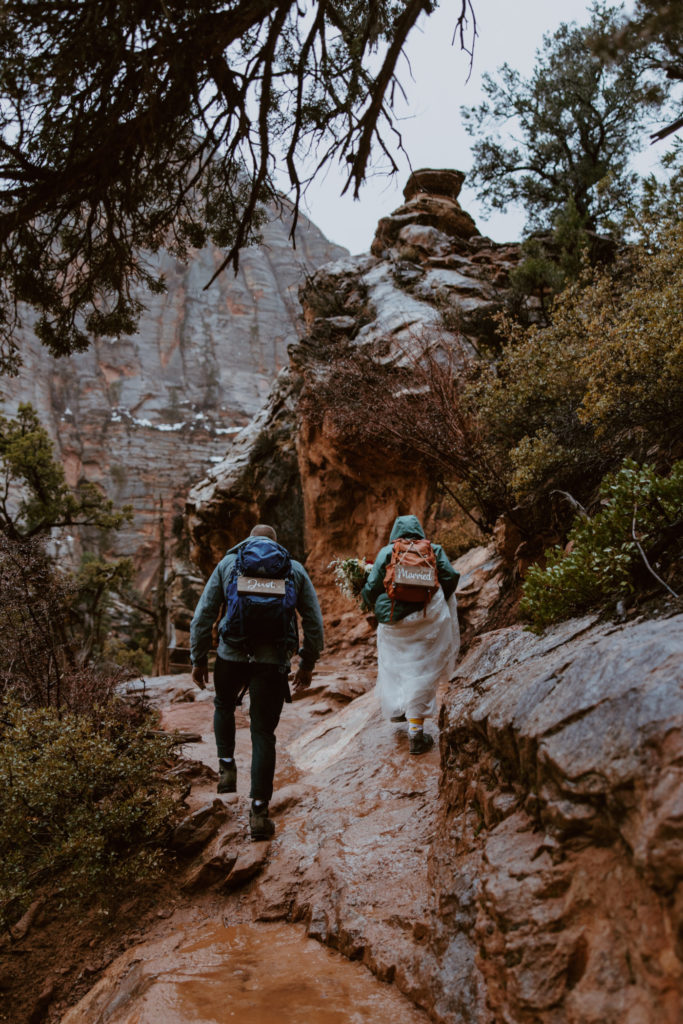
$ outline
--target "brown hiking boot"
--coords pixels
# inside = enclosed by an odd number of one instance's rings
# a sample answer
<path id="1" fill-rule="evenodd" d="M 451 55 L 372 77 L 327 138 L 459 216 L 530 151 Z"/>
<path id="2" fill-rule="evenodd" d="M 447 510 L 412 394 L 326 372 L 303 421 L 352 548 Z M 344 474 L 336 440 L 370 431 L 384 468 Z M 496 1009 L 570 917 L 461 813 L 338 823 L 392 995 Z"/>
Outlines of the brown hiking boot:
<path id="1" fill-rule="evenodd" d="M 234 759 L 229 765 L 223 761 L 219 761 L 219 778 L 217 788 L 217 793 L 235 793 L 237 790 L 237 771 Z"/>
<path id="2" fill-rule="evenodd" d="M 409 751 L 411 755 L 420 755 L 429 751 L 434 746 L 434 739 L 430 734 L 426 734 L 421 730 L 414 735 L 410 737 L 409 746 Z"/>
<path id="3" fill-rule="evenodd" d="M 268 816 L 268 806 L 265 804 L 257 808 L 252 805 L 250 812 L 249 818 L 251 841 L 265 841 L 271 839 L 275 830 L 274 822 Z"/>

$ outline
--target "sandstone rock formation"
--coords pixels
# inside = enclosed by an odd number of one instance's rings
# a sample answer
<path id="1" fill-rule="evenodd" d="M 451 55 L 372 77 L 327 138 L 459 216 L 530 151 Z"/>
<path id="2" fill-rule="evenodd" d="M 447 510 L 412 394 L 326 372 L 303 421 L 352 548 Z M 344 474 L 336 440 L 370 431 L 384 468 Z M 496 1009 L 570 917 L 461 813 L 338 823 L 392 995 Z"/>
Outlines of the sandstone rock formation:
<path id="1" fill-rule="evenodd" d="M 471 216 L 461 209 L 458 198 L 465 176 L 461 171 L 424 169 L 412 173 L 403 192 L 407 203 L 395 210 L 391 215 L 380 220 L 371 250 L 374 255 L 381 256 L 399 240 L 404 244 L 412 244 L 409 240 L 414 234 L 413 227 L 430 228 L 429 237 L 434 238 L 434 231 L 451 240 L 451 247 L 466 249 L 467 242 L 480 234 Z"/>
<path id="2" fill-rule="evenodd" d="M 296 442 L 298 420 L 296 399 L 299 390 L 288 369 L 283 369 L 275 381 L 267 402 L 248 425 L 235 437 L 227 457 L 215 465 L 204 479 L 192 489 L 189 499 L 191 506 L 201 508 L 202 514 L 193 523 L 198 563 L 208 572 L 223 555 L 226 549 L 247 534 L 255 521 L 272 522 L 278 527 L 280 540 L 294 553 L 301 551 L 302 498 L 298 477 L 298 461 Z"/>
<path id="3" fill-rule="evenodd" d="M 508 273 L 520 257 L 517 245 L 498 245 L 480 236 L 470 217 L 461 210 L 456 198 L 464 177 L 460 171 L 417 171 L 406 187 L 407 204 L 380 222 L 371 255 L 348 257 L 322 268 L 308 280 L 301 293 L 306 332 L 290 350 L 290 366 L 282 372 L 265 407 L 251 425 L 237 436 L 227 456 L 189 494 L 187 509 L 196 560 L 206 572 L 257 517 L 273 523 L 296 556 L 306 559 L 308 569 L 322 590 L 329 612 L 337 608 L 325 569 L 333 556 L 363 555 L 371 559 L 386 537 L 395 515 L 413 511 L 433 525 L 436 492 L 430 476 L 367 444 L 355 452 L 341 445 L 328 415 L 308 416 L 302 395 L 315 406 L 316 390 L 337 362 L 361 352 L 380 364 L 401 359 L 417 346 L 457 337 L 464 346 L 479 344 L 494 329 L 492 317 L 505 301 Z"/>
<path id="4" fill-rule="evenodd" d="M 666 619 L 619 626 L 578 619 L 550 630 L 540 640 L 516 627 L 481 636 L 458 670 L 444 701 L 440 722 L 443 777 L 439 834 L 432 851 L 431 876 L 440 919 L 434 938 L 435 949 L 459 948 L 483 988 L 491 1021 L 633 1024 L 679 1020 L 683 1005 L 683 616 Z"/>
<path id="5" fill-rule="evenodd" d="M 142 296 L 147 307 L 136 335 L 116 341 L 95 339 L 87 351 L 62 360 L 51 358 L 27 329 L 24 347 L 25 365 L 18 379 L 0 379 L 0 395 L 5 411 L 12 412 L 21 401 L 33 402 L 55 443 L 71 486 L 88 479 L 102 485 L 114 502 L 134 504 L 135 522 L 111 540 L 117 553 L 135 554 L 140 569 L 151 575 L 157 550 L 157 501 L 163 496 L 167 519 L 181 510 L 188 488 L 222 459 L 233 435 L 250 420 L 266 399 L 273 380 L 287 360 L 287 345 L 296 339 L 301 311 L 297 291 L 305 276 L 346 251 L 327 241 L 313 224 L 301 217 L 294 251 L 289 240 L 290 217 L 286 210 L 282 219 L 275 217 L 262 228 L 263 243 L 242 251 L 238 276 L 227 270 L 205 293 L 203 289 L 223 256 L 216 248 L 206 247 L 186 266 L 163 254 L 159 264 L 167 282 L 167 294 Z"/>

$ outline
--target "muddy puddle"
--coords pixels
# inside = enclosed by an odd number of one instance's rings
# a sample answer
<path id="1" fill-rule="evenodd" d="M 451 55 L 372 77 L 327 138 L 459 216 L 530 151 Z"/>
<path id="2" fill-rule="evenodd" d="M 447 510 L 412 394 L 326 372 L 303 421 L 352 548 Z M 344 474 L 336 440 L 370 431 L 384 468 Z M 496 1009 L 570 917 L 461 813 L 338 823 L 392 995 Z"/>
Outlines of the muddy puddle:
<path id="1" fill-rule="evenodd" d="M 211 922 L 180 934 L 130 950 L 112 965 L 91 992 L 63 1018 L 62 1024 L 229 1024 L 233 1021 L 243 1024 L 384 1024 L 388 1019 L 394 1024 L 424 1024 L 428 1017 L 390 985 L 380 982 L 364 967 L 309 939 L 300 927 L 277 924 L 245 924 L 226 926 Z"/>

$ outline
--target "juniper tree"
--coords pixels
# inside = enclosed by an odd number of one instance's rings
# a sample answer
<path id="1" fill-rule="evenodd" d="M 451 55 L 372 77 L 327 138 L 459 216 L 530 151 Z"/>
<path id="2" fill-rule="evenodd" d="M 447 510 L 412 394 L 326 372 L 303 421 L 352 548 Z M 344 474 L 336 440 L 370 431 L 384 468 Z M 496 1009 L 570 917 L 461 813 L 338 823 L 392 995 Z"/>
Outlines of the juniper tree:
<path id="1" fill-rule="evenodd" d="M 626 53 L 638 53 L 643 55 L 648 65 L 664 73 L 672 83 L 683 83 L 683 6 L 676 0 L 637 0 L 632 14 L 621 22 L 611 36 L 596 40 L 593 46 L 596 51 L 618 61 Z M 683 128 L 683 117 L 679 117 L 652 134 L 653 141 L 660 141 Z M 680 100 L 678 106 L 680 114 Z"/>
<path id="2" fill-rule="evenodd" d="M 565 23 L 545 37 L 532 74 L 527 80 L 507 63 L 498 70 L 497 77 L 483 75 L 483 86 L 487 99 L 479 106 L 462 109 L 467 130 L 476 140 L 473 147 L 474 163 L 471 178 L 480 198 L 490 209 L 505 210 L 510 203 L 520 202 L 527 212 L 529 230 L 550 229 L 558 215 L 565 214 L 571 205 L 587 231 L 608 229 L 633 200 L 637 177 L 628 160 L 640 146 L 646 113 L 661 107 L 667 90 L 664 81 L 650 78 L 643 53 L 623 51 L 618 63 L 606 61 L 599 51 L 615 36 L 622 22 L 618 10 L 596 2 L 589 24 L 579 27 Z"/>
<path id="3" fill-rule="evenodd" d="M 47 534 L 54 527 L 92 526 L 101 529 L 116 529 L 133 517 L 130 505 L 118 510 L 93 483 L 83 483 L 76 492 L 68 486 L 62 465 L 55 458 L 53 445 L 34 408 L 28 404 L 21 404 L 15 417 L 0 416 L 0 531 L 13 541 Z"/>
<path id="4" fill-rule="evenodd" d="M 422 14 L 431 14 L 437 0 L 314 0 L 306 7 L 291 0 L 5 0 L 0 17 L 0 265 L 0 368 L 15 369 L 19 356 L 16 339 L 18 302 L 37 310 L 36 333 L 55 355 L 86 348 L 90 336 L 132 332 L 140 312 L 139 285 L 163 289 L 147 257 L 163 246 L 180 258 L 210 240 L 226 251 L 223 266 L 236 265 L 239 249 L 255 237 L 263 202 L 275 196 L 274 172 L 276 161 L 287 171 L 296 211 L 306 181 L 334 158 L 348 162 L 348 187 L 357 195 L 373 151 L 381 152 L 395 168 L 388 144 L 395 93 L 401 91 L 399 63 L 408 35 Z M 458 0 L 454 14 L 463 47 L 474 16 L 470 0 Z"/>

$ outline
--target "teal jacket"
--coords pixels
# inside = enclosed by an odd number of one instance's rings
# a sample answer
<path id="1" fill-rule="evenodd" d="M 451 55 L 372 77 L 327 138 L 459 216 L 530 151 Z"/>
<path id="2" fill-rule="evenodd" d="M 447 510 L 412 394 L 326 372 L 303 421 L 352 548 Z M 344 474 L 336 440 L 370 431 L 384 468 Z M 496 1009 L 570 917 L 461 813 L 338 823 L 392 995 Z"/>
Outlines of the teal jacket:
<path id="1" fill-rule="evenodd" d="M 224 601 L 225 589 L 236 559 L 236 552 L 244 541 L 229 550 L 217 565 L 207 583 L 195 610 L 190 629 L 190 657 L 193 665 L 205 661 L 211 647 L 212 628 Z M 303 629 L 303 643 L 298 652 L 303 669 L 312 670 L 323 648 L 323 623 L 317 596 L 311 581 L 303 566 L 292 558 L 292 573 L 297 596 L 296 609 L 300 616 Z M 290 659 L 298 646 L 296 625 L 293 621 L 291 632 L 289 649 L 283 650 L 282 645 L 265 643 L 254 645 L 251 652 L 246 652 L 239 642 L 227 642 L 219 635 L 217 655 L 224 660 L 244 662 L 251 661 L 289 666 Z"/>
<path id="2" fill-rule="evenodd" d="M 384 576 L 392 554 L 393 542 L 399 538 L 416 539 L 425 539 L 424 531 L 417 517 L 413 515 L 396 517 L 390 536 L 390 543 L 380 550 L 361 594 L 362 607 L 373 609 L 379 623 L 396 622 L 417 610 L 414 603 L 395 601 L 392 618 L 392 603 L 384 588 Z M 436 556 L 438 578 L 446 601 L 455 592 L 459 577 L 439 544 L 431 544 Z"/>

